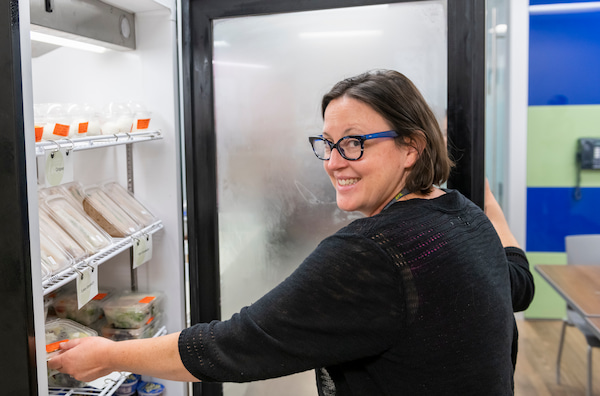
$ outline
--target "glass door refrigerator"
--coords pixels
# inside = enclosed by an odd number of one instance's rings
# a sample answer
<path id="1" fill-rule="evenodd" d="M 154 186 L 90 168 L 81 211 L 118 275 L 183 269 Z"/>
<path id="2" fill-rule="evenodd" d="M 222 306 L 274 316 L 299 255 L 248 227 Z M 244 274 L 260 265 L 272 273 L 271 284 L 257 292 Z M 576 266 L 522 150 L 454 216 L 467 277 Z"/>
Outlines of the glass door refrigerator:
<path id="1" fill-rule="evenodd" d="M 0 65 L 3 166 L 1 242 L 5 324 L 1 333 L 6 340 L 0 373 L 5 390 L 19 395 L 74 394 L 56 387 L 45 366 L 50 321 L 62 313 L 57 303 L 66 294 L 95 281 L 100 293 L 136 292 L 160 301 L 157 325 L 148 336 L 177 331 L 190 324 L 227 318 L 285 278 L 321 239 L 361 215 L 337 210 L 334 193 L 306 138 L 320 131 L 319 98 L 338 80 L 374 68 L 398 69 L 414 81 L 435 110 L 441 125 L 447 120 L 450 148 L 458 164 L 447 186 L 458 189 L 479 204 L 483 204 L 484 5 L 475 0 L 450 1 L 297 1 L 181 0 L 11 0 L 0 9 L 0 48 L 7 57 Z M 143 205 L 152 219 L 119 235 L 109 227 L 108 244 L 70 261 L 67 266 L 44 272 L 47 237 L 43 231 L 47 217 L 58 223 L 56 194 L 76 191 L 68 199 L 88 199 L 86 214 L 108 235 L 90 200 L 99 190 L 111 198 L 117 191 Z M 250 384 L 187 384 L 157 380 L 166 387 L 166 395 L 280 395 L 316 395 L 313 373 Z M 98 46 L 84 49 L 39 42 L 47 35 Z M 141 331 L 124 331 L 113 320 L 96 331 L 128 337 Z M 120 377 L 90 394 L 111 395 L 124 382 L 125 376 Z"/>

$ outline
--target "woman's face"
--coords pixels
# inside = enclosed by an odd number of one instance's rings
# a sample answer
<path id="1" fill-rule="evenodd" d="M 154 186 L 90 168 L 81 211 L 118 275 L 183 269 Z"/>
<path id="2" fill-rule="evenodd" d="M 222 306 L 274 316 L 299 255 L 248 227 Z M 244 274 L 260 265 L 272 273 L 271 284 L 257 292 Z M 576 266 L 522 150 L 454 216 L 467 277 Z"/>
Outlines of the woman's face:
<path id="1" fill-rule="evenodd" d="M 400 192 L 404 185 L 404 180 L 408 170 L 416 161 L 417 153 L 415 149 L 410 146 L 398 146 L 392 138 L 378 138 L 365 141 L 363 157 L 356 161 L 350 161 L 343 158 L 337 150 L 333 150 L 331 157 L 328 161 L 323 161 L 325 169 L 336 191 L 337 204 L 340 209 L 347 211 L 358 211 L 368 216 L 377 214 Z M 392 129 L 391 125 L 378 113 L 365 103 L 349 97 L 343 96 L 331 101 L 327 107 L 324 116 L 323 137 L 335 143 L 344 136 L 351 135 L 363 135 L 385 131 Z"/>

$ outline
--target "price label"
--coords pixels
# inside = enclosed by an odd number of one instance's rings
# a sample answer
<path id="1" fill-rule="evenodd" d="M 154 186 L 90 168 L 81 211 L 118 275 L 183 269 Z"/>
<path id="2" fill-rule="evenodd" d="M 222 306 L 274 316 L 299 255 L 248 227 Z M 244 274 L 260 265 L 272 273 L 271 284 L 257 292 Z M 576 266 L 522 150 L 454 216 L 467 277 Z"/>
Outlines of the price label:
<path id="1" fill-rule="evenodd" d="M 45 165 L 45 180 L 47 186 L 54 186 L 73 181 L 73 163 L 72 158 L 73 152 L 69 149 L 61 148 L 46 152 Z"/>
<path id="2" fill-rule="evenodd" d="M 78 272 L 76 286 L 77 291 L 78 309 L 80 309 L 88 302 L 98 294 L 98 272 L 96 266 L 89 266 L 82 271 Z"/>
<path id="3" fill-rule="evenodd" d="M 144 235 L 140 237 L 133 239 L 133 267 L 134 269 L 149 261 L 152 257 L 152 235 Z"/>

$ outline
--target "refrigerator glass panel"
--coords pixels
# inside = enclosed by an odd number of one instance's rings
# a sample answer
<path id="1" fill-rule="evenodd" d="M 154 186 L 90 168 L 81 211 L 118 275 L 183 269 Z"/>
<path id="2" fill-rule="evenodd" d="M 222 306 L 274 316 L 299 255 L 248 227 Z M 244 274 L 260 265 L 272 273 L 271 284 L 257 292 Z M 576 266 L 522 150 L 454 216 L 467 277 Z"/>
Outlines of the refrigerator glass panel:
<path id="1" fill-rule="evenodd" d="M 491 188 L 501 206 L 505 207 L 505 195 L 504 186 L 506 182 L 505 166 L 507 162 L 506 153 L 508 134 L 507 118 L 508 106 L 508 79 L 507 72 L 508 40 L 507 36 L 508 24 L 508 2 L 504 0 L 486 0 L 486 84 L 485 153 L 485 173 Z"/>
<path id="2" fill-rule="evenodd" d="M 254 302 L 289 275 L 317 245 L 319 241 L 362 215 L 358 213 L 346 213 L 337 208 L 334 190 L 320 160 L 315 157 L 306 137 L 322 132 L 320 98 L 339 80 L 373 69 L 396 69 L 415 82 L 443 125 L 447 101 L 447 1 L 421 1 L 393 4 L 304 12 L 221 19 L 214 21 L 214 93 L 217 148 L 218 200 L 222 318 L 227 319 L 241 308 Z M 287 378 L 248 384 L 225 384 L 225 395 L 279 395 L 283 386 L 287 395 L 314 395 L 316 390 L 313 372 Z"/>

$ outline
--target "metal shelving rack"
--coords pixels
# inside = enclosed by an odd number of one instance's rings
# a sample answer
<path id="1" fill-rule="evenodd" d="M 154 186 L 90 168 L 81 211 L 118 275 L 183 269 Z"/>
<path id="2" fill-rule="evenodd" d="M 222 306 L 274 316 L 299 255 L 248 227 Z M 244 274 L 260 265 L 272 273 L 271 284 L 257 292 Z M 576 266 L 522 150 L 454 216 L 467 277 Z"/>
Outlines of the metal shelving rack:
<path id="1" fill-rule="evenodd" d="M 128 190 L 133 194 L 133 166 L 131 144 L 136 143 L 162 139 L 161 131 L 143 131 L 141 132 L 121 133 L 110 135 L 87 136 L 70 139 L 66 138 L 55 140 L 36 142 L 36 157 L 44 156 L 47 151 L 63 149 L 77 151 L 102 148 L 120 145 L 126 145 Z M 91 256 L 65 269 L 43 281 L 42 286 L 44 296 L 74 281 L 81 271 L 90 266 L 98 266 L 119 254 L 131 248 L 137 239 L 157 232 L 164 227 L 160 220 L 125 238 L 116 239 L 114 243 Z M 49 387 L 48 396 L 73 396 L 77 395 L 110 396 L 120 387 L 130 373 L 122 373 L 118 380 L 107 380 L 107 385 L 101 389 L 90 387 L 77 388 L 59 387 Z M 136 270 L 132 268 L 132 289 L 137 289 L 137 281 Z M 162 326 L 154 336 L 155 337 L 166 334 L 166 327 Z"/>
<path id="2" fill-rule="evenodd" d="M 36 156 L 43 156 L 47 150 L 55 150 L 63 148 L 75 151 L 91 149 L 119 145 L 129 144 L 146 141 L 162 139 L 162 135 L 160 131 L 147 131 L 139 132 L 121 133 L 110 135 L 101 135 L 81 137 L 71 139 L 69 138 L 64 138 L 56 140 L 47 140 L 36 143 Z"/>

